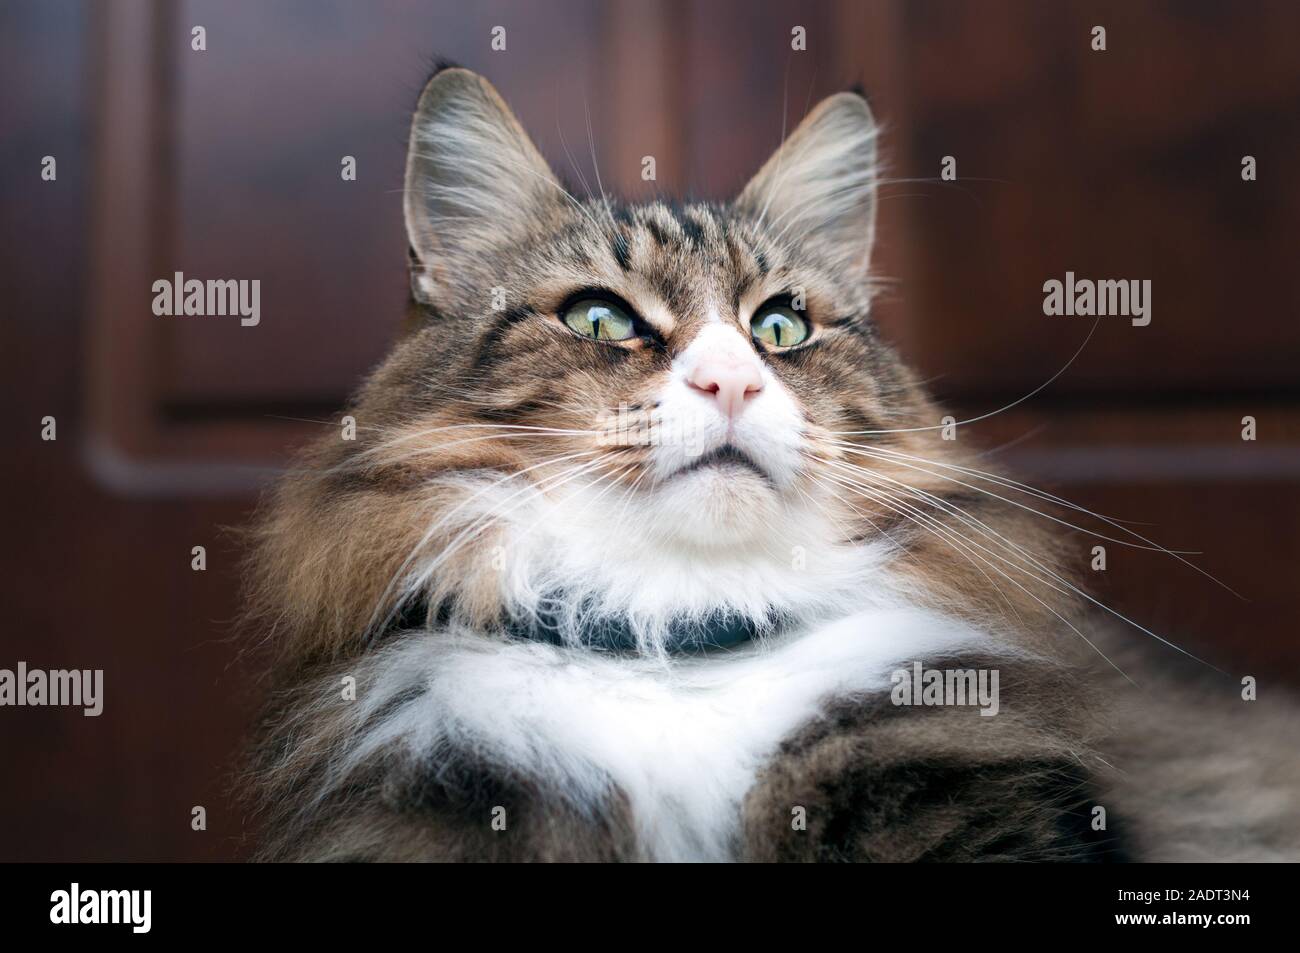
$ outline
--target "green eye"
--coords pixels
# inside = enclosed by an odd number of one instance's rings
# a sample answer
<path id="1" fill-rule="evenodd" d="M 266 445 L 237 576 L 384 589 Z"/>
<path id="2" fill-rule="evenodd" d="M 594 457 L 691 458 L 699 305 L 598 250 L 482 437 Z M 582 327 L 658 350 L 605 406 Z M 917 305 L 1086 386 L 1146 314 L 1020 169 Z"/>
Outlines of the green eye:
<path id="1" fill-rule="evenodd" d="M 580 300 L 569 306 L 562 315 L 563 322 L 575 332 L 584 337 L 606 341 L 624 341 L 635 336 L 633 320 L 621 307 L 607 300 L 594 298 Z"/>
<path id="2" fill-rule="evenodd" d="M 808 324 L 797 312 L 785 305 L 768 305 L 760 309 L 751 320 L 751 332 L 754 338 L 763 343 L 772 347 L 785 348 L 799 344 L 806 340 L 809 334 Z"/>

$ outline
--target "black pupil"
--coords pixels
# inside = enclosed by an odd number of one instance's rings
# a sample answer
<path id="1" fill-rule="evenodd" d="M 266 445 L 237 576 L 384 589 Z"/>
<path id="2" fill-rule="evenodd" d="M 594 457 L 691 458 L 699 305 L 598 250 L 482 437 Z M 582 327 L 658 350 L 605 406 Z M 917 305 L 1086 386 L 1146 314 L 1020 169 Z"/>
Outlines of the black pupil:
<path id="1" fill-rule="evenodd" d="M 787 316 L 778 312 L 773 312 L 766 318 L 764 322 L 771 331 L 776 346 L 783 346 L 787 336 L 786 332 L 792 328 L 793 324 Z"/>

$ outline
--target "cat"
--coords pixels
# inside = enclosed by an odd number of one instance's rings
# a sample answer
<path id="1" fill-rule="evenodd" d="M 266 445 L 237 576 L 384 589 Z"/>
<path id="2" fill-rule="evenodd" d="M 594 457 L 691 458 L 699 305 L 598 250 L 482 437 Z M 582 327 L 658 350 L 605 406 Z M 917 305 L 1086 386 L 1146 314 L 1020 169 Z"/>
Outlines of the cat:
<path id="1" fill-rule="evenodd" d="M 448 66 L 427 81 L 413 117 L 403 198 L 412 288 L 407 332 L 350 406 L 356 439 L 321 438 L 264 502 L 248 572 L 248 615 L 273 653 L 273 684 L 247 784 L 261 813 L 260 860 L 810 861 L 1268 859 L 1297 856 L 1295 714 L 1277 701 L 1242 702 L 1237 683 L 1210 674 L 1171 681 L 1172 648 L 1143 663 L 1145 633 L 1114 623 L 1067 570 L 1062 526 L 1084 519 L 1070 504 L 984 469 L 961 441 L 940 440 L 942 412 L 872 324 L 878 129 L 864 97 L 843 92 L 818 103 L 729 205 L 575 199 L 556 178 L 496 90 L 475 72 Z M 920 671 L 994 674 L 997 705 L 900 703 L 903 683 Z M 1104 526 L 1116 543 L 1149 544 L 1115 525 Z"/>

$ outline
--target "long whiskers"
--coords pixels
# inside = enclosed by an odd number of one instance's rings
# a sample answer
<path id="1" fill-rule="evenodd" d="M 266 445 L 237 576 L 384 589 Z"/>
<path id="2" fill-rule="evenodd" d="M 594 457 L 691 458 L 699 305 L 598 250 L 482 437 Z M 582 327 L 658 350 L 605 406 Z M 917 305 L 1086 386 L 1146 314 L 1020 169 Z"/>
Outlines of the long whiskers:
<path id="1" fill-rule="evenodd" d="M 995 590 L 1011 612 L 1019 618 L 1020 614 L 1013 604 L 1006 597 L 1002 589 L 970 556 L 967 552 L 937 530 L 922 523 L 901 507 L 884 498 L 884 493 L 877 497 L 873 494 L 865 494 L 881 505 L 933 533 L 967 559 Z M 860 489 L 856 485 L 848 486 L 843 482 L 828 475 L 828 478 L 810 477 L 814 482 L 852 510 L 879 533 L 887 537 L 900 553 L 902 558 L 913 558 L 911 553 L 890 534 L 883 530 L 868 516 L 833 489 L 829 480 L 842 487 L 855 490 Z"/>
<path id="2" fill-rule="evenodd" d="M 958 472 L 1018 491 L 1098 519 L 1123 530 L 1123 524 L 1142 525 L 1139 521 L 1123 520 L 1095 512 L 1057 495 L 1006 476 L 965 466 L 960 466 L 905 453 L 892 448 L 875 445 L 867 445 L 846 441 L 831 441 L 835 446 L 846 451 L 864 453 L 872 451 L 935 466 L 947 470 Z"/>
<path id="3" fill-rule="evenodd" d="M 1140 550 L 1156 551 L 1171 556 L 1239 598 L 1243 598 L 1230 587 L 1205 570 L 1183 557 L 1190 553 L 1168 549 L 1109 518 L 1078 507 L 1050 494 L 1042 494 L 1022 485 L 1017 488 L 1053 502 L 1090 515 L 1140 541 L 1135 543 L 1113 538 L 1077 525 L 985 489 L 905 461 L 915 460 L 945 469 L 956 469 L 998 482 L 993 475 L 940 463 L 889 449 L 843 444 L 840 449 L 881 460 L 885 460 L 900 466 L 928 474 L 988 496 L 1085 534 L 1117 544 Z"/>
<path id="4" fill-rule="evenodd" d="M 930 515 L 890 494 L 874 490 L 857 481 L 844 479 L 841 483 L 894 510 L 921 527 L 930 531 L 969 559 L 977 558 L 995 572 L 1057 618 L 1131 684 L 1131 679 L 1075 625 L 1052 606 L 978 552 L 982 551 L 1046 586 L 1060 592 L 1064 591 L 1009 560 L 948 527 Z"/>
<path id="5" fill-rule="evenodd" d="M 1075 595 L 1086 600 L 1106 612 L 1173 649 L 1223 674 L 1218 668 L 1108 606 L 1054 571 L 1031 553 L 994 530 L 985 523 L 951 502 L 924 490 L 875 471 L 840 461 L 824 460 L 828 465 L 850 471 L 874 482 L 878 485 L 881 481 L 902 488 L 961 520 L 1012 553 L 1027 561 L 1035 568 Z M 1058 588 L 1040 577 L 1034 577 L 1044 584 Z M 1031 576 L 1023 567 L 1017 567 Z"/>
<path id="6" fill-rule="evenodd" d="M 1035 396 L 1059 378 L 1070 368 L 1090 342 L 1100 323 L 1098 318 L 1079 347 L 1065 364 L 1047 380 L 1020 398 L 993 411 L 968 419 L 948 424 L 931 425 L 917 427 L 862 431 L 832 431 L 831 433 L 841 436 L 858 436 L 924 432 L 944 429 L 950 426 L 965 426 L 985 420 L 1010 410 Z"/>

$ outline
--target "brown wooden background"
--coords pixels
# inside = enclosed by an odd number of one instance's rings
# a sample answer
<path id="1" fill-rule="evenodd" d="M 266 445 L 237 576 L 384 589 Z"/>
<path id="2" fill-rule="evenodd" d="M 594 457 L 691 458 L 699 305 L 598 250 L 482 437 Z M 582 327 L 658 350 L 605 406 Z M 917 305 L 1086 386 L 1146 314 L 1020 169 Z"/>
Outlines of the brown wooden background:
<path id="1" fill-rule="evenodd" d="M 497 84 L 565 178 L 594 183 L 593 148 L 605 187 L 641 197 L 640 156 L 656 156 L 661 191 L 716 199 L 733 193 L 816 98 L 861 82 L 888 132 L 880 266 L 894 280 L 880 319 L 938 394 L 969 416 L 1005 405 L 1052 377 L 1085 338 L 1089 319 L 1043 317 L 1041 282 L 1072 270 L 1082 277 L 1152 279 L 1154 318 L 1146 329 L 1108 318 L 1070 371 L 1019 408 L 964 431 L 1029 477 L 1101 512 L 1154 524 L 1143 530 L 1167 545 L 1203 551 L 1198 563 L 1246 596 L 1243 603 L 1168 559 L 1113 547 L 1099 592 L 1118 607 L 1232 670 L 1297 681 L 1295 591 L 1300 541 L 1300 296 L 1295 279 L 1300 163 L 1300 6 L 1289 2 L 779 2 L 775 0 L 323 3 L 10 1 L 0 7 L 0 340 L 5 384 L 2 666 L 105 668 L 108 698 L 100 719 L 62 710 L 0 709 L 0 859 L 210 859 L 237 856 L 243 822 L 224 792 L 251 706 L 253 672 L 232 641 L 238 540 L 221 528 L 241 524 L 265 479 L 384 353 L 397 328 L 406 291 L 399 193 L 408 110 L 435 55 L 479 69 Z M 244 330 L 235 319 L 162 320 L 149 313 L 151 280 L 179 270 L 194 276 L 262 279 L 262 325 Z M 936 182 L 942 156 L 956 156 L 959 182 Z M 190 547 L 208 546 L 209 571 L 190 571 Z M 1238 439 L 1243 414 L 1259 418 L 1258 442 Z M 41 442 L 39 420 L 57 416 L 59 441 Z M 1241 156 L 1257 157 L 1259 181 L 1240 180 Z M 57 157 L 58 181 L 40 181 L 41 156 Z M 357 157 L 358 181 L 340 181 L 341 156 Z M 208 808 L 209 831 L 190 830 L 190 808 Z M 192 25 L 207 27 L 207 52 L 189 50 Z M 808 52 L 790 51 L 792 26 L 807 28 Z M 1089 30 L 1105 25 L 1109 50 L 1092 52 Z M 507 27 L 507 51 L 489 50 L 494 25 Z"/>

